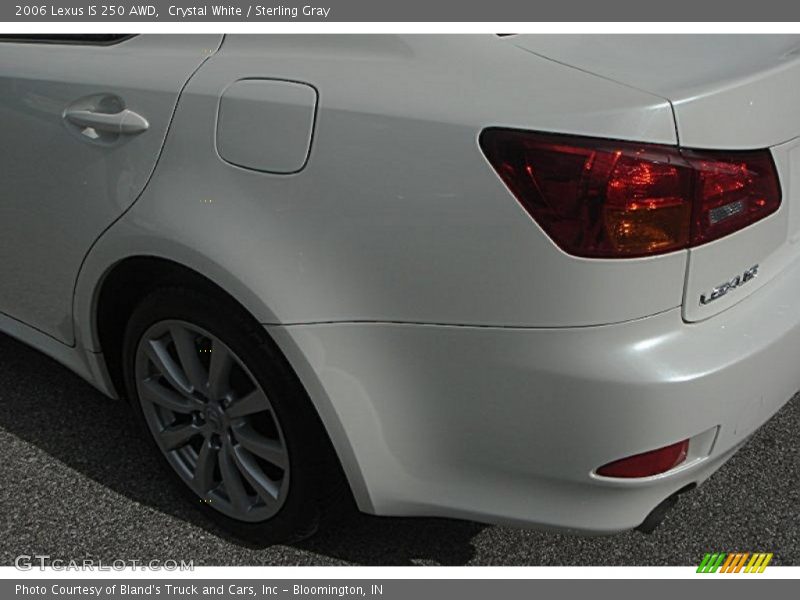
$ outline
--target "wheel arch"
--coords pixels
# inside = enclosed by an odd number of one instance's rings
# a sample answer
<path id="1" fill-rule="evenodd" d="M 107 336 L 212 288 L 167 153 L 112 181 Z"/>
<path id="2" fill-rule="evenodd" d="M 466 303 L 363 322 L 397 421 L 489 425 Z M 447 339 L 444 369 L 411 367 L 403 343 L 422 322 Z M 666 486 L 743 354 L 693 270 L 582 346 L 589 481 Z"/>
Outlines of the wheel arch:
<path id="1" fill-rule="evenodd" d="M 93 304 L 92 327 L 92 338 L 103 357 L 115 392 L 120 398 L 124 396 L 121 353 L 123 335 L 131 313 L 140 302 L 154 290 L 171 285 L 179 285 L 208 289 L 233 301 L 250 314 L 237 300 L 216 283 L 192 269 L 174 261 L 154 256 L 138 255 L 125 258 L 113 264 L 104 275 L 98 284 Z"/>
<path id="2" fill-rule="evenodd" d="M 108 380 L 108 387 L 120 397 L 124 397 L 121 348 L 126 324 L 133 310 L 142 299 L 159 287 L 179 285 L 202 288 L 223 296 L 234 303 L 253 319 L 254 325 L 263 327 L 266 323 L 256 315 L 272 314 L 267 307 L 247 294 L 234 294 L 210 277 L 183 263 L 162 256 L 143 254 L 134 254 L 119 259 L 106 267 L 98 278 L 93 290 L 84 292 L 83 303 L 76 297 L 76 322 L 80 322 L 78 312 L 83 312 L 83 324 L 77 323 L 78 339 L 85 349 L 101 357 Z M 311 369 L 309 361 L 291 345 L 287 349 L 287 339 L 267 330 L 268 334 L 279 348 L 306 392 L 327 433 L 356 502 L 361 510 L 372 512 L 372 504 L 357 460 L 343 426 L 329 397 Z"/>

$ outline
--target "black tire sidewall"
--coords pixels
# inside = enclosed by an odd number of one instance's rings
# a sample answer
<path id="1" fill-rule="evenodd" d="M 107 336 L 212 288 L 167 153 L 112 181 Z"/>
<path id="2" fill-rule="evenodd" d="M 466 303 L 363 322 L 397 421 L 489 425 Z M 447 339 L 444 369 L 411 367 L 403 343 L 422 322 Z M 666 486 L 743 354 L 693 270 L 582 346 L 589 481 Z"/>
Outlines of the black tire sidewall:
<path id="1" fill-rule="evenodd" d="M 327 477 L 322 471 L 328 461 L 324 455 L 328 450 L 320 442 L 325 433 L 319 431 L 321 425 L 308 397 L 288 363 L 262 326 L 234 303 L 201 290 L 181 288 L 168 288 L 155 291 L 145 298 L 133 312 L 126 328 L 123 346 L 123 366 L 126 391 L 138 421 L 149 440 L 151 449 L 158 454 L 161 463 L 183 495 L 191 499 L 201 512 L 222 528 L 251 543 L 265 544 L 290 541 L 307 537 L 317 529 L 319 488 Z M 282 431 L 289 455 L 290 474 L 288 495 L 277 514 L 265 521 L 253 523 L 237 520 L 219 512 L 202 500 L 175 472 L 158 446 L 144 417 L 135 382 L 135 364 L 136 350 L 144 332 L 157 322 L 175 319 L 195 324 L 218 338 L 230 348 L 247 367 L 269 398 Z"/>

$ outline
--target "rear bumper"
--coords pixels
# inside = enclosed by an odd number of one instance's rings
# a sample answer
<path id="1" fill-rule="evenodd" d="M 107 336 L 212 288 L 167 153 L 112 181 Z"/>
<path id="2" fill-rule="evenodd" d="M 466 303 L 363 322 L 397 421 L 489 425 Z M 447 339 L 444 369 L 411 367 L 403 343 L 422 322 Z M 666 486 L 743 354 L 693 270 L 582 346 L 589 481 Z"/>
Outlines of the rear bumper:
<path id="1" fill-rule="evenodd" d="M 386 515 L 439 515 L 518 525 L 607 533 L 636 527 L 665 498 L 690 484 L 702 482 L 800 388 L 800 268 L 796 266 L 737 305 L 706 322 L 683 323 L 679 308 L 648 318 L 617 325 L 566 329 L 526 329 L 394 324 L 336 324 L 269 327 L 311 393 L 332 436 L 363 510 Z M 692 437 L 688 462 L 670 472 L 642 480 L 609 480 L 592 475 L 598 465 Z"/>

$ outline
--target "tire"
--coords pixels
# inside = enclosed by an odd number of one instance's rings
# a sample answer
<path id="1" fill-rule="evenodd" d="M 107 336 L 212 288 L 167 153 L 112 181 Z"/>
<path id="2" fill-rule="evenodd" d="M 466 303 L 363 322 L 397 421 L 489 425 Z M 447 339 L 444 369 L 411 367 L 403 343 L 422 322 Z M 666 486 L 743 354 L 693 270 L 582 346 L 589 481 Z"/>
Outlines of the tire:
<path id="1" fill-rule="evenodd" d="M 159 289 L 147 295 L 132 313 L 125 332 L 122 355 L 126 391 L 138 419 L 166 469 L 179 483 L 179 487 L 208 518 L 240 539 L 260 545 L 301 540 L 316 532 L 322 514 L 334 513 L 333 507 L 346 497 L 344 477 L 324 427 L 295 373 L 262 326 L 227 296 L 202 289 L 173 287 Z"/>

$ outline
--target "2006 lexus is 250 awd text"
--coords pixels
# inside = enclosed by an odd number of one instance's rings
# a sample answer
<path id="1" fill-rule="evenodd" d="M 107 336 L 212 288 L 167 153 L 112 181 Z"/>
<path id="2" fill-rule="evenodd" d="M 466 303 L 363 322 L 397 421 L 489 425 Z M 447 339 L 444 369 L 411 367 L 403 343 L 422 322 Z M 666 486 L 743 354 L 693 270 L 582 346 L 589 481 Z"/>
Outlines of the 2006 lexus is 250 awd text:
<path id="1" fill-rule="evenodd" d="M 178 485 L 213 518 L 243 536 L 279 541 L 309 534 L 336 503 L 350 501 L 371 514 L 443 516 L 588 533 L 652 528 L 675 496 L 704 481 L 800 388 L 800 42 L 797 36 L 597 36 L 495 35 L 458 36 L 128 35 L 33 36 L 0 38 L 0 329 L 56 358 L 111 397 L 125 399 Z"/>

